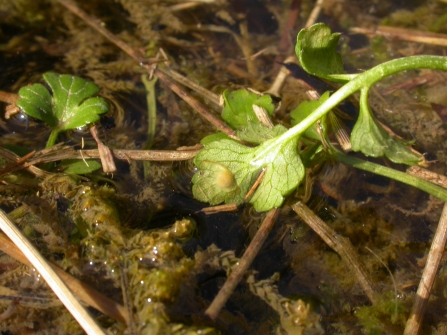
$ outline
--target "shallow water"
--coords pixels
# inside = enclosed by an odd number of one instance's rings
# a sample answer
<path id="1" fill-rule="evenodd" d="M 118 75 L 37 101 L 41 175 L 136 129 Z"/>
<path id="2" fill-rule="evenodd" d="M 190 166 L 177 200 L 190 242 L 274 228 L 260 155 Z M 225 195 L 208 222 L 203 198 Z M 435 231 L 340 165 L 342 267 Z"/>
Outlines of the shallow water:
<path id="1" fill-rule="evenodd" d="M 187 165 L 119 161 L 113 177 L 97 171 L 86 180 L 51 182 L 38 186 L 32 176 L 5 177 L 0 194 L 2 208 L 8 212 L 25 205 L 29 210 L 15 221 L 29 234 L 47 257 L 121 303 L 121 280 L 111 270 L 126 267 L 129 274 L 129 288 L 138 333 L 153 334 L 212 328 L 224 334 L 293 334 L 280 328 L 279 312 L 251 293 L 249 284 L 240 283 L 215 323 L 202 315 L 226 279 L 225 265 L 209 265 L 218 259 L 217 253 L 195 269 L 192 261 L 198 250 L 206 250 L 213 244 L 240 257 L 259 227 L 264 216 L 247 205 L 232 213 L 204 214 L 200 210 L 208 205 L 193 200 L 190 191 L 191 168 Z M 257 281 L 269 278 L 277 271 L 280 275 L 277 285 L 281 297 L 307 302 L 321 325 L 310 327 L 305 334 L 318 334 L 322 328 L 328 334 L 400 334 L 403 330 L 442 206 L 441 202 L 413 188 L 337 163 L 328 162 L 312 171 L 314 182 L 308 205 L 337 233 L 350 239 L 374 285 L 378 303 L 373 307 L 356 279 L 337 254 L 297 217 L 290 207 L 301 195 L 293 194 L 286 201 L 277 223 L 251 268 Z M 299 14 L 288 35 L 284 33 L 293 1 L 234 1 L 195 5 L 187 9 L 166 9 L 180 3 L 162 1 L 142 2 L 97 0 L 81 5 L 89 14 L 101 19 L 105 27 L 152 58 L 161 46 L 169 58 L 171 68 L 218 95 L 225 89 L 249 87 L 261 92 L 267 90 L 275 77 L 275 71 L 286 56 L 292 54 L 296 34 L 306 21 L 313 4 L 302 0 Z M 16 93 L 21 86 L 41 81 L 41 75 L 47 71 L 72 74 L 92 80 L 101 87 L 101 94 L 114 104 L 107 117 L 114 118 L 117 127 L 109 129 L 99 126 L 99 136 L 113 149 L 145 149 L 149 130 L 145 89 L 140 78 L 142 70 L 134 61 L 56 3 L 0 0 L 0 90 Z M 440 2 L 326 1 L 317 22 L 325 22 L 335 31 L 342 32 L 340 48 L 347 71 L 358 72 L 393 58 L 418 54 L 445 54 L 441 47 L 349 33 L 351 27 L 373 28 L 380 24 L 446 33 L 447 28 L 441 16 L 446 5 Z M 443 104 L 444 73 L 413 71 L 392 77 L 376 86 L 370 100 L 376 116 L 402 137 L 415 140 L 415 147 L 431 161 L 431 170 L 445 175 L 446 127 L 430 103 Z M 157 112 L 153 149 L 167 150 L 194 145 L 215 130 L 161 82 L 155 85 Z M 78 326 L 64 311 L 54 324 L 47 323 L 64 309 L 21 307 L 0 329 L 13 334 L 30 329 L 47 334 L 62 332 L 80 333 Z M 49 132 L 44 123 L 18 115 L 10 120 L 1 119 L 1 147 L 28 150 L 43 150 Z M 445 263 L 442 262 L 421 334 L 441 334 L 446 324 Z M 304 97 L 305 87 L 291 75 L 280 91 L 281 106 L 274 116 L 274 122 L 290 125 L 289 113 Z M 19 264 L 4 256 L 0 285 L 19 291 L 41 292 L 45 287 L 28 279 L 29 270 L 20 268 L 14 276 L 9 270 Z M 95 224 L 101 214 L 121 227 L 88 241 L 102 252 L 91 252 L 80 228 Z M 194 219 L 197 225 L 189 240 L 176 240 L 166 235 L 173 223 L 185 217 Z M 83 137 L 86 149 L 96 147 L 86 128 L 62 134 L 59 139 L 79 150 Z M 423 75 L 427 75 L 428 83 L 414 88 L 396 90 L 387 95 L 389 88 Z M 157 248 L 170 244 L 167 254 L 151 262 L 143 241 L 152 241 Z M 101 325 L 121 334 L 127 327 L 101 315 Z M 157 283 L 141 289 L 134 283 L 141 274 Z M 211 100 L 192 93 L 217 115 L 219 111 Z M 109 245 L 111 236 L 125 240 L 120 247 Z M 162 282 L 160 273 L 175 273 L 170 281 Z M 254 61 L 246 61 L 246 53 L 253 54 L 263 51 Z M 52 163 L 47 169 L 61 173 L 60 163 Z M 135 297 L 146 295 L 155 302 L 143 303 Z M 145 259 L 143 267 L 134 262 L 141 253 Z M 10 300 L 5 298 L 0 301 L 6 309 Z M 146 240 L 135 237 L 141 229 Z M 173 295 L 163 300 L 165 289 Z M 174 323 L 181 326 L 175 331 L 170 326 Z M 222 261 L 235 260 L 226 254 Z M 159 323 L 165 328 L 147 327 Z M 270 281 L 262 289 L 272 289 Z M 41 221 L 51 228 L 43 230 Z M 73 192 L 61 192 L 62 186 Z M 115 260 L 118 249 L 121 261 Z"/>

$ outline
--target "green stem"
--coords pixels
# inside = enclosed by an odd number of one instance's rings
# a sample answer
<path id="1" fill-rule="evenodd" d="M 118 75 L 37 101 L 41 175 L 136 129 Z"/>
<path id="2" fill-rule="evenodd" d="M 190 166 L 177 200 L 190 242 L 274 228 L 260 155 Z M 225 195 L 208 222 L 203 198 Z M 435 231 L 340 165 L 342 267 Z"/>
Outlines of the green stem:
<path id="1" fill-rule="evenodd" d="M 55 145 L 57 138 L 60 132 L 58 129 L 53 129 L 52 132 L 51 132 L 46 144 L 46 148 L 49 148 Z"/>
<path id="2" fill-rule="evenodd" d="M 432 183 L 422 179 L 394 169 L 390 168 L 374 163 L 370 162 L 344 154 L 340 152 L 335 152 L 334 158 L 338 161 L 343 163 L 365 171 L 371 172 L 378 175 L 384 176 L 397 181 L 404 183 L 408 185 L 413 186 L 434 196 L 444 201 L 447 201 L 447 190 Z"/>
<path id="3" fill-rule="evenodd" d="M 447 57 L 423 55 L 424 56 L 415 56 L 402 58 L 389 61 L 379 65 L 354 77 L 351 81 L 346 84 L 339 89 L 308 117 L 276 139 L 276 144 L 288 141 L 293 138 L 299 136 L 308 128 L 342 101 L 354 93 L 363 88 L 369 88 L 377 82 L 387 77 L 396 73 L 408 70 L 422 69 L 422 68 L 447 71 Z"/>

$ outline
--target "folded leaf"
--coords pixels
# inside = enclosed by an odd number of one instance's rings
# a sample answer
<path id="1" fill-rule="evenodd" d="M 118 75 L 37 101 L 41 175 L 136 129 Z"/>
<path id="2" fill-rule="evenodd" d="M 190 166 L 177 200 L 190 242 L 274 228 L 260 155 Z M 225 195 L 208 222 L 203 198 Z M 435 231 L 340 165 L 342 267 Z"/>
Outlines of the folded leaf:
<path id="1" fill-rule="evenodd" d="M 368 89 L 362 89 L 360 99 L 360 110 L 358 119 L 351 133 L 351 142 L 353 151 L 360 151 L 368 156 L 375 157 L 380 157 L 385 156 L 395 163 L 399 163 L 413 165 L 423 160 L 423 156 L 409 149 L 410 143 L 397 139 L 384 129 L 375 118 L 370 109 L 368 103 Z"/>
<path id="2" fill-rule="evenodd" d="M 330 28 L 326 25 L 322 23 L 318 23 L 301 30 L 298 35 L 295 50 L 301 65 L 308 73 L 313 75 L 331 80 L 335 78 L 330 75 L 343 74 L 344 72 L 343 64 L 340 54 L 336 52 L 338 42 L 340 34 L 336 33 L 332 34 Z"/>

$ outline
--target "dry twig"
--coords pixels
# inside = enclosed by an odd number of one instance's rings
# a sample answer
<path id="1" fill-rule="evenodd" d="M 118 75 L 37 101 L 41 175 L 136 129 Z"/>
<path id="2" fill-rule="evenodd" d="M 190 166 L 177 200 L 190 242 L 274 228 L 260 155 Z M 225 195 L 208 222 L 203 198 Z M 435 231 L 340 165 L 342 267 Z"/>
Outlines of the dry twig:
<path id="1" fill-rule="evenodd" d="M 402 40 L 410 42 L 414 42 L 426 44 L 436 45 L 443 46 L 447 46 L 447 35 L 443 34 L 427 32 L 423 32 L 416 30 L 401 28 L 385 26 L 380 26 L 376 29 L 372 29 L 356 27 L 351 28 L 350 31 L 352 33 L 359 33 L 367 35 L 377 35 L 386 37 L 391 39 L 398 40 Z"/>
<path id="2" fill-rule="evenodd" d="M 80 303 L 73 294 L 47 262 L 14 224 L 12 223 L 4 212 L 0 210 L 0 226 L 3 231 L 25 255 L 33 266 L 40 274 L 61 301 L 79 323 L 82 328 L 90 335 L 96 335 L 105 334 L 101 328 Z"/>
<path id="3" fill-rule="evenodd" d="M 430 294 L 438 269 L 440 262 L 442 258 L 447 239 L 447 204 L 445 204 L 429 251 L 425 267 L 423 271 L 422 275 L 409 317 L 404 331 L 404 335 L 417 335 L 421 326 L 428 302 Z"/>
<path id="4" fill-rule="evenodd" d="M 352 269 L 363 289 L 371 302 L 374 304 L 375 300 L 373 286 L 368 277 L 366 271 L 358 257 L 357 253 L 348 239 L 336 233 L 334 230 L 327 226 L 325 222 L 320 219 L 317 215 L 302 202 L 298 202 L 292 206 L 292 208 L 306 224 L 320 236 L 328 246 L 338 253 L 349 269 Z"/>
<path id="5" fill-rule="evenodd" d="M 57 266 L 49 262 L 49 264 L 65 283 L 76 295 L 80 299 L 89 306 L 93 307 L 104 314 L 120 322 L 128 324 L 129 317 L 124 307 L 100 293 L 85 283 L 82 282 L 64 271 Z M 29 266 L 33 266 L 16 245 L 6 236 L 0 232 L 0 250 L 23 264 Z"/>
<path id="6" fill-rule="evenodd" d="M 273 227 L 280 210 L 276 208 L 268 212 L 256 234 L 241 258 L 238 264 L 233 270 L 222 287 L 219 292 L 205 312 L 211 319 L 215 320 L 224 305 L 238 284 L 258 253 L 263 244 Z"/>

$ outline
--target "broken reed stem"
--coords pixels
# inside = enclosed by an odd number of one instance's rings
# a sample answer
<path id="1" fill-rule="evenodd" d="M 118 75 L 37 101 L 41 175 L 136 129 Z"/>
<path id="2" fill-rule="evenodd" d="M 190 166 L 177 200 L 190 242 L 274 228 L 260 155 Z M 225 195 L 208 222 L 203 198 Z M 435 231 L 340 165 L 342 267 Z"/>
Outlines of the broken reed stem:
<path id="1" fill-rule="evenodd" d="M 61 269 L 57 265 L 47 262 L 65 283 L 75 294 L 80 299 L 85 303 L 117 321 L 128 324 L 129 316 L 123 306 L 100 293 L 85 283 L 72 276 Z M 16 245 L 4 234 L 0 233 L 0 250 L 11 257 L 23 264 L 32 267 L 32 265 L 29 261 Z"/>
<path id="2" fill-rule="evenodd" d="M 228 299 L 257 255 L 262 246 L 273 227 L 279 213 L 279 209 L 275 208 L 268 212 L 256 234 L 241 258 L 237 266 L 234 268 L 224 284 L 212 302 L 205 312 L 205 314 L 213 320 L 215 320 Z"/>
<path id="3" fill-rule="evenodd" d="M 349 270 L 351 268 L 369 299 L 374 305 L 375 301 L 375 295 L 372 284 L 369 279 L 365 269 L 358 256 L 356 251 L 353 247 L 348 238 L 346 238 L 338 234 L 316 215 L 311 209 L 301 202 L 297 202 L 291 207 L 305 223 L 320 236 L 327 245 L 339 254 L 341 258 Z"/>
<path id="4" fill-rule="evenodd" d="M 447 239 L 447 202 L 444 206 L 428 255 L 425 268 L 424 269 L 422 275 L 409 317 L 405 326 L 404 335 L 417 335 L 421 326 L 428 302 L 430 294 L 438 269 L 440 262 L 442 258 Z"/>
<path id="5" fill-rule="evenodd" d="M 400 40 L 419 43 L 442 46 L 447 46 L 447 35 L 438 33 L 426 32 L 410 29 L 394 27 L 384 26 L 380 26 L 375 29 L 363 28 L 359 27 L 355 27 L 348 29 L 352 33 L 359 33 L 367 35 L 379 36 L 383 36 L 390 39 L 396 40 Z"/>
<path id="6" fill-rule="evenodd" d="M 100 21 L 92 17 L 79 8 L 76 4 L 69 0 L 57 0 L 60 4 L 64 6 L 105 37 L 111 42 L 117 46 L 126 53 L 148 71 L 149 74 L 154 73 L 166 85 L 178 95 L 201 115 L 218 129 L 232 138 L 239 141 L 233 130 L 217 117 L 212 114 L 198 101 L 180 86 L 175 83 L 169 76 L 170 72 L 157 68 L 153 68 L 139 51 L 134 49 L 102 26 Z"/>
<path id="7" fill-rule="evenodd" d="M 87 311 L 68 288 L 58 275 L 48 263 L 9 218 L 4 212 L 0 210 L 0 228 L 22 252 L 32 265 L 39 273 L 48 285 L 88 335 L 100 335 L 105 333 L 97 323 L 90 315 Z"/>

